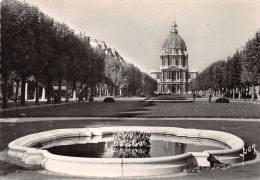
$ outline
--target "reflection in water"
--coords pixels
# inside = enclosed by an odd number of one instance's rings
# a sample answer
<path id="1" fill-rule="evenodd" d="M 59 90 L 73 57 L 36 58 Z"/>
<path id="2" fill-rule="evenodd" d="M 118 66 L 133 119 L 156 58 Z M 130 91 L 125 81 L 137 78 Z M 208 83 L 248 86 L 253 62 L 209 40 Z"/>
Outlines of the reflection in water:
<path id="1" fill-rule="evenodd" d="M 112 157 L 115 158 L 147 158 L 151 157 L 150 154 L 150 148 L 114 148 L 114 152 Z"/>
<path id="2" fill-rule="evenodd" d="M 177 155 L 181 154 L 185 154 L 184 153 L 186 149 L 186 144 L 177 142 L 175 143 L 171 142 L 169 143 L 173 143 L 173 146 L 175 150 L 175 154 Z"/>
<path id="3" fill-rule="evenodd" d="M 227 149 L 223 145 L 219 145 L 210 141 L 204 140 L 197 141 L 192 140 L 188 141 L 187 139 L 179 139 L 171 137 L 160 136 L 156 135 L 150 137 L 154 137 L 150 140 L 151 144 L 151 147 L 147 149 L 135 148 L 113 148 L 113 138 L 107 137 L 103 137 L 98 141 L 94 141 L 90 138 L 78 138 L 62 139 L 58 141 L 50 141 L 45 143 L 39 144 L 34 145 L 34 147 L 47 150 L 54 154 L 62 155 L 67 156 L 81 157 L 104 158 L 141 158 L 158 157 L 171 156 L 183 154 L 189 152 L 201 152 L 205 150 L 214 150 Z M 182 144 L 182 141 L 187 142 Z"/>
<path id="4" fill-rule="evenodd" d="M 45 149 L 51 152 L 51 153 L 60 155 L 78 157 L 102 157 L 106 149 L 105 147 L 105 143 L 103 142 L 99 142 L 101 143 L 97 143 L 93 144 L 92 143 L 82 144 L 76 144 L 68 145 L 56 146 Z"/>
<path id="5" fill-rule="evenodd" d="M 163 146 L 164 152 L 167 154 L 172 154 L 177 155 L 184 154 L 186 149 L 187 144 L 183 143 L 175 142 L 168 141 L 164 141 Z"/>

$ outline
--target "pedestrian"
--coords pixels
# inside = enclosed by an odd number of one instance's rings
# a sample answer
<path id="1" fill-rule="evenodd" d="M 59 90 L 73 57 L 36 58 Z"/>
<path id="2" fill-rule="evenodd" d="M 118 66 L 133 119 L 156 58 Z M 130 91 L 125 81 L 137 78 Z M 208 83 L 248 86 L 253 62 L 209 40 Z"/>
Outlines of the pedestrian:
<path id="1" fill-rule="evenodd" d="M 211 92 L 209 92 L 209 102 L 211 102 L 211 98 L 212 98 Z"/>
<path id="2" fill-rule="evenodd" d="M 193 92 L 193 99 L 195 103 L 195 101 L 196 95 L 194 91 Z"/>
<path id="3" fill-rule="evenodd" d="M 58 103 L 58 98 L 57 94 L 54 94 L 54 102 L 55 104 Z"/>

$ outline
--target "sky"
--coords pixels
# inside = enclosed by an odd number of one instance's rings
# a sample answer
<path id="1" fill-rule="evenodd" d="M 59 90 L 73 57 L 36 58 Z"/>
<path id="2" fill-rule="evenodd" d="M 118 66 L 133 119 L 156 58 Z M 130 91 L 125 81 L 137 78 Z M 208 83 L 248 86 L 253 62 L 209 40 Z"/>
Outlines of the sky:
<path id="1" fill-rule="evenodd" d="M 189 69 L 198 69 L 200 73 L 208 66 L 215 61 L 222 60 L 229 56 L 233 55 L 237 49 L 244 45 L 250 39 L 254 37 L 256 32 L 260 27 L 260 0 L 175 0 L 25 0 L 25 2 L 38 6 L 40 10 L 56 20 L 60 22 L 64 22 L 77 32 L 83 32 L 92 39 L 104 40 L 109 47 L 115 48 L 126 61 L 134 64 L 143 71 L 149 73 L 151 69 L 158 69 L 161 63 L 160 58 L 161 49 L 164 41 L 169 37 L 175 11 L 175 20 L 178 26 L 178 33 L 185 41 L 189 58 Z"/>

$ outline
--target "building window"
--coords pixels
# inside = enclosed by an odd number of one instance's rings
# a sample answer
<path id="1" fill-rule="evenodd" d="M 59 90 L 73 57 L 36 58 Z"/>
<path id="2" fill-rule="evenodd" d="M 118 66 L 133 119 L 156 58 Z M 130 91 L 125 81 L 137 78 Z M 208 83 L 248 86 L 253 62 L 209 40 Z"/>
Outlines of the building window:
<path id="1" fill-rule="evenodd" d="M 176 80 L 176 72 L 174 70 L 172 73 L 172 79 L 175 80 Z"/>
<path id="2" fill-rule="evenodd" d="M 172 66 L 173 64 L 173 60 L 174 59 L 170 58 L 170 62 L 169 65 Z"/>
<path id="3" fill-rule="evenodd" d="M 183 72 L 183 80 L 187 79 L 186 78 L 186 72 Z"/>
<path id="4" fill-rule="evenodd" d="M 179 60 L 180 59 L 176 58 L 176 66 L 180 65 L 179 64 Z"/>
<path id="5" fill-rule="evenodd" d="M 165 81 L 167 78 L 167 72 L 164 71 L 163 74 L 163 80 Z"/>

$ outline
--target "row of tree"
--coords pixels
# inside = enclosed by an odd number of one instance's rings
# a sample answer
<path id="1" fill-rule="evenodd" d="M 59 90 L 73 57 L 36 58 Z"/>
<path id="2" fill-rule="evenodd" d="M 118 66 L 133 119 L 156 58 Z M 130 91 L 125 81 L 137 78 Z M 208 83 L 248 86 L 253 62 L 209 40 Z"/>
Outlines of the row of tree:
<path id="1" fill-rule="evenodd" d="M 47 100 L 48 104 L 51 100 L 53 87 L 53 83 L 58 83 L 58 99 L 61 100 L 61 86 L 65 80 L 67 87 L 66 96 L 68 99 L 68 87 L 72 86 L 73 91 L 80 93 L 90 90 L 87 94 L 93 95 L 95 91 L 95 87 L 100 87 L 106 85 L 106 87 L 113 86 L 112 90 L 118 88 L 134 94 L 138 93 L 148 83 L 142 83 L 142 72 L 135 66 L 117 58 L 121 55 L 110 55 L 105 51 L 108 49 L 94 48 L 90 45 L 90 38 L 81 33 L 77 34 L 64 23 L 60 23 L 42 12 L 36 7 L 28 4 L 24 2 L 20 2 L 15 0 L 4 0 L 1 4 L 1 73 L 3 81 L 3 106 L 6 107 L 8 100 L 8 86 L 10 77 L 15 80 L 18 85 L 21 81 L 21 104 L 25 106 L 25 85 L 29 80 L 35 82 L 36 95 L 35 99 L 35 103 L 39 103 L 39 84 L 43 85 L 46 89 Z M 112 91 L 115 95 L 116 90 Z"/>
<path id="2" fill-rule="evenodd" d="M 105 51 L 106 56 L 105 59 L 105 83 L 114 87 L 111 90 L 108 94 L 113 95 L 121 95 L 125 94 L 130 95 L 136 95 L 141 93 L 141 92 L 148 95 L 148 94 L 152 94 L 157 88 L 157 82 L 147 74 L 143 72 L 141 72 L 139 68 L 136 67 L 132 64 L 128 63 L 125 61 L 123 59 L 117 51 L 113 50 L 112 52 L 110 48 L 103 48 Z"/>
<path id="3" fill-rule="evenodd" d="M 260 31 L 258 31 L 254 38 L 250 39 L 245 45 L 245 47 L 238 49 L 231 57 L 227 57 L 225 60 L 221 60 L 214 63 L 209 66 L 201 73 L 196 78 L 191 81 L 191 89 L 196 91 L 201 90 L 210 90 L 220 95 L 226 93 L 230 94 L 231 96 L 241 98 L 241 96 L 246 96 L 250 94 L 251 98 L 254 99 L 256 94 L 259 98 L 259 86 L 256 92 L 255 87 L 260 85 Z M 251 91 L 249 91 L 249 87 L 251 87 Z"/>

